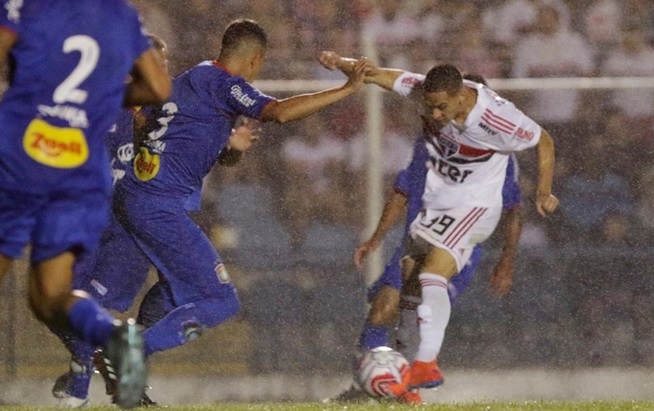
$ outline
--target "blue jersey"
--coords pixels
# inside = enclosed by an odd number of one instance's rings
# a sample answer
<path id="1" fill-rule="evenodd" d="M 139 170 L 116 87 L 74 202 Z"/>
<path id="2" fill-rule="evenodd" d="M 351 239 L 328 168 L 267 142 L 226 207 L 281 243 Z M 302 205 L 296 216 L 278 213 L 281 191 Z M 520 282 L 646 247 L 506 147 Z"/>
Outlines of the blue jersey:
<path id="1" fill-rule="evenodd" d="M 120 111 L 116 122 L 105 139 L 105 143 L 110 155 L 111 172 L 113 177 L 113 184 L 114 186 L 127 175 L 133 174 L 132 167 L 132 161 L 134 158 L 134 153 L 133 120 L 136 109 L 127 108 Z M 187 199 L 185 208 L 189 211 L 196 211 L 200 209 L 201 196 L 199 190 L 190 195 Z"/>
<path id="2" fill-rule="evenodd" d="M 103 141 L 123 103 L 126 79 L 136 59 L 150 47 L 148 39 L 144 36 L 137 11 L 124 0 L 88 0 L 72 2 L 68 0 L 4 0 L 0 13 L 0 28 L 17 32 L 17 41 L 10 53 L 10 86 L 4 95 L 0 108 L 0 187 L 32 193 L 42 193 L 60 190 L 108 189 L 110 181 L 107 156 Z"/>
<path id="3" fill-rule="evenodd" d="M 414 145 L 413 154 L 411 162 L 407 168 L 398 173 L 395 182 L 394 189 L 399 192 L 403 193 L 407 198 L 407 218 L 405 226 L 405 232 L 408 232 L 409 227 L 420 211 L 422 207 L 422 196 L 424 192 L 427 170 L 426 164 L 429 160 L 429 155 L 423 138 L 418 138 Z M 517 161 L 514 154 L 510 154 L 508 163 L 502 192 L 503 208 L 510 209 L 521 203 L 521 193 L 518 178 L 518 168 Z"/>
<path id="4" fill-rule="evenodd" d="M 254 88 L 241 77 L 232 75 L 215 62 L 205 61 L 181 74 L 173 80 L 173 94 L 170 101 L 147 115 L 153 126 L 134 161 L 134 173 L 126 178 L 120 185 L 128 192 L 143 192 L 159 196 L 186 199 L 201 190 L 202 180 L 214 165 L 220 153 L 228 143 L 232 128 L 239 116 L 259 118 L 264 107 L 273 99 Z"/>
<path id="5" fill-rule="evenodd" d="M 133 121 L 135 109 L 128 109 L 121 110 L 115 123 L 108 134 L 105 140 L 105 144 L 110 154 L 111 170 L 114 185 L 123 178 L 130 170 L 131 162 L 134 157 L 133 131 Z"/>

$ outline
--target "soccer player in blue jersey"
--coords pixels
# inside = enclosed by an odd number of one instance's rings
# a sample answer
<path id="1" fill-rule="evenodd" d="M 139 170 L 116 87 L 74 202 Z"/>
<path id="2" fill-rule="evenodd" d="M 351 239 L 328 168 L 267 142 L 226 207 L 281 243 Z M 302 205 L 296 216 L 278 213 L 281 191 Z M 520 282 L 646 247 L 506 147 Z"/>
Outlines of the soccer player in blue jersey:
<path id="1" fill-rule="evenodd" d="M 97 253 L 90 255 L 79 262 L 75 268 L 73 283 L 75 288 L 89 293 L 106 309 L 124 312 L 130 308 L 146 280 L 150 262 L 137 246 L 132 238 L 112 214 L 109 226 L 102 234 L 101 245 Z M 88 395 L 89 385 L 94 369 L 93 357 L 97 348 L 76 338 L 72 334 L 55 330 L 71 354 L 70 370 L 58 377 L 52 389 L 53 395 L 60 400 L 60 404 L 69 408 L 77 408 L 85 406 L 89 400 Z M 115 183 L 131 172 L 130 165 L 133 158 L 132 125 L 134 110 L 126 109 L 119 115 L 119 119 L 106 141 L 111 156 L 112 172 Z M 146 294 L 139 308 L 137 323 L 147 328 L 157 321 L 174 308 L 168 292 L 165 279 L 154 284 Z M 242 154 L 250 148 L 257 135 L 250 124 L 244 122 L 233 130 L 228 148 L 221 153 L 219 165 L 234 165 Z M 105 381 L 107 394 L 111 396 L 114 403 L 116 393 L 115 382 L 103 364 L 95 364 Z M 145 406 L 158 405 L 144 392 L 140 405 Z"/>
<path id="2" fill-rule="evenodd" d="M 87 292 L 106 309 L 124 312 L 132 306 L 135 298 L 145 282 L 150 264 L 148 259 L 140 250 L 129 235 L 112 214 L 109 226 L 102 234 L 100 248 L 94 253 L 89 253 L 76 264 L 73 282 L 74 288 Z M 69 371 L 58 378 L 52 390 L 54 396 L 60 399 L 60 404 L 70 408 L 82 407 L 88 403 L 88 392 L 90 380 L 94 370 L 93 357 L 96 347 L 78 339 L 70 333 L 54 330 L 72 354 Z M 116 122 L 108 134 L 105 143 L 111 156 L 111 169 L 114 185 L 131 172 L 131 162 L 134 156 L 133 141 L 133 128 L 141 119 L 136 108 L 127 108 L 121 111 Z M 172 309 L 172 304 L 166 291 L 166 285 L 164 281 L 156 283 L 148 292 L 141 305 L 137 322 L 146 328 Z M 219 161 L 220 165 L 234 165 L 257 137 L 252 125 L 242 120 L 230 136 L 228 147 L 222 151 Z M 147 35 L 159 55 L 163 67 L 167 70 L 167 44 L 156 35 Z M 115 384 L 104 365 L 98 366 L 107 384 L 107 392 L 115 402 Z M 157 405 L 145 393 L 141 400 L 140 406 Z"/>
<path id="3" fill-rule="evenodd" d="M 227 142 L 237 117 L 243 116 L 269 122 L 285 123 L 306 117 L 358 91 L 363 84 L 364 62 L 356 65 L 343 86 L 314 93 L 299 95 L 279 100 L 263 94 L 249 83 L 257 77 L 265 58 L 267 39 L 265 31 L 253 20 L 242 19 L 230 23 L 224 32 L 220 54 L 216 60 L 203 62 L 175 77 L 172 98 L 157 110 L 152 110 L 148 116 L 150 126 L 144 130 L 144 138 L 134 161 L 134 171 L 117 184 L 114 199 L 114 209 L 123 225 L 165 280 L 175 308 L 144 332 L 146 355 L 176 347 L 199 337 L 205 329 L 217 326 L 235 315 L 239 309 L 239 301 L 222 259 L 208 238 L 188 215 L 187 201 L 191 195 L 201 189 L 203 177 L 210 171 Z"/>
<path id="4" fill-rule="evenodd" d="M 87 342 L 104 347 L 120 379 L 118 404 L 124 407 L 136 406 L 145 386 L 146 372 L 143 362 L 141 335 L 133 322 L 119 323 L 84 293 L 71 291 L 73 265 L 80 257 L 96 248 L 108 215 L 110 179 L 107 154 L 102 141 L 122 105 L 158 103 L 170 95 L 171 83 L 144 35 L 136 10 L 123 0 L 91 0 L 80 2 L 57 0 L 4 0 L 0 11 L 0 64 L 9 63 L 9 86 L 0 105 L 0 262 L 0 279 L 9 271 L 12 260 L 19 257 L 27 243 L 31 244 L 31 266 L 28 291 L 30 306 L 36 317 L 51 328 L 69 328 Z"/>
<path id="5" fill-rule="evenodd" d="M 136 296 L 146 279 L 150 263 L 111 213 L 109 225 L 102 233 L 100 247 L 83 255 L 74 267 L 73 288 L 89 293 L 103 308 L 123 312 L 131 307 Z M 60 404 L 69 408 L 76 408 L 84 406 L 88 403 L 88 389 L 93 370 L 93 354 L 98 347 L 80 339 L 68 330 L 60 329 L 52 330 L 59 337 L 72 355 L 69 372 L 58 378 L 52 391 L 54 396 L 60 400 Z M 110 161 L 113 185 L 131 171 L 129 167 L 134 156 L 132 131 L 134 118 L 137 108 L 129 107 L 120 111 L 115 123 L 111 128 L 105 139 L 105 144 L 111 156 Z M 167 72 L 167 47 L 165 41 L 149 33 L 148 38 L 159 57 L 160 64 Z M 151 402 L 145 393 L 140 405 Z"/>

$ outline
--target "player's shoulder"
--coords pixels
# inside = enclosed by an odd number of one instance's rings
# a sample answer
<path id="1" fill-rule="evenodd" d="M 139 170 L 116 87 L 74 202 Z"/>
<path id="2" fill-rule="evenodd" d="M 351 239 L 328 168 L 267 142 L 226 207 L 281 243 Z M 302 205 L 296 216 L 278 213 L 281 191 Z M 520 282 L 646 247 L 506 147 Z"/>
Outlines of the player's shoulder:
<path id="1" fill-rule="evenodd" d="M 198 63 L 184 72 L 180 76 L 186 75 L 196 79 L 200 79 L 206 81 L 217 81 L 231 84 L 245 82 L 245 80 L 240 76 L 234 75 L 231 73 L 216 60 L 206 60 Z"/>
<path id="2" fill-rule="evenodd" d="M 501 96 L 497 93 L 487 87 L 483 87 L 488 97 L 487 100 L 486 111 L 492 116 L 501 117 L 510 122 L 518 124 L 525 121 L 529 121 L 530 119 L 526 114 L 511 101 Z"/>
<path id="3" fill-rule="evenodd" d="M 477 85 L 478 98 L 477 101 L 478 108 L 476 112 L 484 129 L 490 128 L 494 133 L 499 132 L 507 134 L 513 134 L 524 115 L 512 102 L 500 96 L 495 92 L 489 88 L 481 84 L 473 83 Z"/>

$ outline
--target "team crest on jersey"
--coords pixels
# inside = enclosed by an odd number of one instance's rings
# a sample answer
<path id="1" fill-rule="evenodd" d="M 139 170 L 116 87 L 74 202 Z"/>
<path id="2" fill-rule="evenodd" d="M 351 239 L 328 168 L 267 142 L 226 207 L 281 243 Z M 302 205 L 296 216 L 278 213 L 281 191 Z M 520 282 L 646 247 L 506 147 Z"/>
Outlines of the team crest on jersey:
<path id="1" fill-rule="evenodd" d="M 134 159 L 134 172 L 137 178 L 142 181 L 148 181 L 152 179 L 157 175 L 160 168 L 160 155 L 150 153 L 146 147 L 142 147 Z"/>
<path id="2" fill-rule="evenodd" d="M 440 148 L 442 157 L 446 159 L 451 157 L 457 154 L 459 150 L 459 144 L 445 137 L 442 134 L 438 136 L 437 141 Z"/>
<path id="3" fill-rule="evenodd" d="M 223 263 L 218 263 L 220 264 L 217 264 L 214 270 L 220 283 L 224 284 L 230 282 L 230 278 L 228 273 Z"/>
<path id="4" fill-rule="evenodd" d="M 38 163 L 55 168 L 68 169 L 78 167 L 86 162 L 89 155 L 89 151 L 86 139 L 84 134 L 81 130 L 73 128 L 62 128 L 51 125 L 41 119 L 34 119 L 27 128 L 23 138 L 23 148 L 27 155 Z"/>

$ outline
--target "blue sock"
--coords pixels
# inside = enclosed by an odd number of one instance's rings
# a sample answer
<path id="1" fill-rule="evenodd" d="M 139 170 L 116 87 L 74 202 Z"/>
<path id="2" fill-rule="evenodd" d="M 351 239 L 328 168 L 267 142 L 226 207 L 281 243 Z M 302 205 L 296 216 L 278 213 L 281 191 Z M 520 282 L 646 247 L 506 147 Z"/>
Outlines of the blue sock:
<path id="1" fill-rule="evenodd" d="M 140 305 L 137 319 L 137 323 L 143 325 L 146 329 L 149 328 L 163 318 L 175 308 L 173 300 L 169 290 L 165 284 L 160 281 L 151 287 L 144 297 Z"/>
<path id="2" fill-rule="evenodd" d="M 68 313 L 68 318 L 71 329 L 84 341 L 94 346 L 106 346 L 112 334 L 114 327 L 114 318 L 105 310 L 94 301 L 90 299 L 80 298 L 73 305 Z"/>
<path id="3" fill-rule="evenodd" d="M 71 380 L 67 393 L 78 398 L 87 398 L 89 389 L 90 381 L 94 370 L 93 357 L 96 347 L 82 341 L 75 339 L 72 344 L 72 358 L 70 370 Z"/>
<path id="4" fill-rule="evenodd" d="M 388 338 L 389 332 L 388 328 L 384 327 L 375 326 L 371 324 L 368 320 L 366 320 L 359 341 L 359 346 L 365 350 L 367 350 L 381 346 L 388 346 Z"/>
<path id="5" fill-rule="evenodd" d="M 191 340 L 197 339 L 204 329 L 214 327 L 234 316 L 239 311 L 239 300 L 233 292 L 225 298 L 207 299 L 184 305 L 174 309 L 158 322 L 144 332 L 145 348 L 145 355 L 148 356 L 156 352 L 162 351 L 182 345 Z"/>

